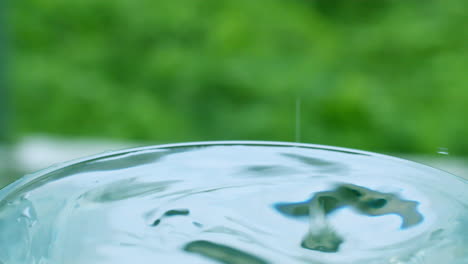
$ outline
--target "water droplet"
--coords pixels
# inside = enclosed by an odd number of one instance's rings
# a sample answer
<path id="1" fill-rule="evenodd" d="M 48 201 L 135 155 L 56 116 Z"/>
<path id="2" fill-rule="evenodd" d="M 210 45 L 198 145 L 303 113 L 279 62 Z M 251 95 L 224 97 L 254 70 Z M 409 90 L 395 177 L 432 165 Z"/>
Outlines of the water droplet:
<path id="1" fill-rule="evenodd" d="M 296 142 L 300 142 L 301 140 L 301 98 L 299 97 L 296 98 L 295 107 L 295 140 Z"/>

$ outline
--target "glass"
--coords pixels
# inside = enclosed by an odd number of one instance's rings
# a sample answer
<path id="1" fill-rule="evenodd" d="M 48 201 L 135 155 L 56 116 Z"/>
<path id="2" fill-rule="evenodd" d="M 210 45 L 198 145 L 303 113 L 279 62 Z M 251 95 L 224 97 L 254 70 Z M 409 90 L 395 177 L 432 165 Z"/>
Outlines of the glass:
<path id="1" fill-rule="evenodd" d="M 59 165 L 24 177 L 0 191 L 0 264 L 37 263 L 41 264 L 126 263 L 364 263 L 368 264 L 439 263 L 463 264 L 468 262 L 468 184 L 466 180 L 427 166 L 388 156 L 356 150 L 308 144 L 269 142 L 203 142 L 147 147 L 108 153 Z"/>

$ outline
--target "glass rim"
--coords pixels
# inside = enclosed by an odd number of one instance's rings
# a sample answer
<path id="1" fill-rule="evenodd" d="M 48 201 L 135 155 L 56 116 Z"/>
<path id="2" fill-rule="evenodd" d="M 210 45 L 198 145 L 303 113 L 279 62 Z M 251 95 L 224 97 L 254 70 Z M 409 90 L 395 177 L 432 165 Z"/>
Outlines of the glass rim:
<path id="1" fill-rule="evenodd" d="M 71 160 L 57 163 L 32 173 L 24 175 L 13 182 L 0 189 L 0 201 L 12 190 L 20 185 L 24 185 L 31 181 L 47 174 L 70 166 L 111 157 L 141 152 L 156 150 L 184 148 L 210 147 L 221 146 L 246 146 L 269 147 L 293 147 L 320 150 L 339 152 L 346 154 L 359 155 L 371 157 L 376 157 L 402 163 L 416 165 L 442 172 L 449 174 L 464 181 L 468 184 L 468 180 L 441 169 L 433 167 L 429 165 L 402 158 L 374 152 L 342 147 L 309 143 L 280 141 L 243 140 L 222 140 L 220 141 L 198 141 L 175 143 L 158 144 L 154 145 L 144 146 L 108 151 Z"/>

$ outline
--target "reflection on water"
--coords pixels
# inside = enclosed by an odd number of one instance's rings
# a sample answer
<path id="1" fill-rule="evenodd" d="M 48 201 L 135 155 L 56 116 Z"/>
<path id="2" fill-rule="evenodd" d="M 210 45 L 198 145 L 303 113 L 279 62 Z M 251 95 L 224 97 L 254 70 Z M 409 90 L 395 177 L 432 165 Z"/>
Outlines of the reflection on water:
<path id="1" fill-rule="evenodd" d="M 179 216 L 184 216 L 189 215 L 189 210 L 187 209 L 173 209 L 164 213 L 161 217 L 157 219 L 153 222 L 152 226 L 156 226 L 160 224 L 161 223 L 161 219 L 165 217 L 176 216 L 181 215 Z M 197 224 L 196 224 L 194 225 L 199 225 Z"/>
<path id="2" fill-rule="evenodd" d="M 326 252 L 337 252 L 343 240 L 339 235 L 335 233 L 326 220 L 327 216 L 336 210 L 345 207 L 350 207 L 360 214 L 371 216 L 380 216 L 390 214 L 396 214 L 403 218 L 401 228 L 407 228 L 418 224 L 423 220 L 423 216 L 417 210 L 417 202 L 413 201 L 408 201 L 401 199 L 396 195 L 388 193 L 380 193 L 360 186 L 349 184 L 342 184 L 330 191 L 324 191 L 316 193 L 312 198 L 304 202 L 294 203 L 279 203 L 274 206 L 282 213 L 289 216 L 308 216 L 310 220 L 310 229 L 303 241 L 301 245 L 305 248 Z"/>
<path id="3" fill-rule="evenodd" d="M 382 264 L 444 263 L 459 264 L 468 263 L 468 182 L 460 178 L 422 165 L 377 154 L 320 146 L 273 143 L 225 143 L 164 146 L 125 151 L 92 158 L 30 175 L 0 191 L 0 264 L 36 263 L 41 264 L 122 263 L 249 263 L 351 263 Z"/>
<path id="4" fill-rule="evenodd" d="M 199 240 L 188 243 L 184 248 L 185 251 L 199 254 L 217 261 L 220 263 L 231 264 L 266 264 L 269 263 L 255 256 L 231 247 L 224 245 L 215 243 L 208 241 Z"/>

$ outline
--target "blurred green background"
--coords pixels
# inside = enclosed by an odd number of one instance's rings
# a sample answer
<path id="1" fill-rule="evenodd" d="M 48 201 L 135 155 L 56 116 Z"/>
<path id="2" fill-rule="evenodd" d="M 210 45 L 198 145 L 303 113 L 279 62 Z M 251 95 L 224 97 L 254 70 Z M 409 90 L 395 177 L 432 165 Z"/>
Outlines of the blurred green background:
<path id="1" fill-rule="evenodd" d="M 390 153 L 435 154 L 442 146 L 456 155 L 468 155 L 468 123 L 465 116 L 468 109 L 468 92 L 467 81 L 468 59 L 466 19 L 467 0 L 427 1 L 357 0 L 226 1 L 212 0 L 172 1 L 168 0 L 128 0 L 98 1 L 30 0 L 26 1 L 10 1 L 6 14 L 7 41 L 9 48 L 7 73 L 11 97 L 8 101 L 11 112 L 9 133 L 13 142 L 34 133 L 71 138 L 91 138 L 156 143 L 208 140 L 266 140 L 295 141 L 298 126 L 302 142 L 333 145 Z"/>

